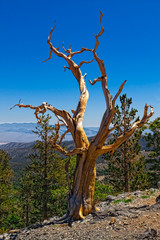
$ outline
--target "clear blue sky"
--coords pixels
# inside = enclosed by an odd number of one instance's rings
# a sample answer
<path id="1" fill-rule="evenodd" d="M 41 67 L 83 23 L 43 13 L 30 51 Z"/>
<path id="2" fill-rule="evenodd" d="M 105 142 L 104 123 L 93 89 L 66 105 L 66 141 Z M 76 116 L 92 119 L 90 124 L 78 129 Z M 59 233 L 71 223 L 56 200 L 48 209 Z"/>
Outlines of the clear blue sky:
<path id="1" fill-rule="evenodd" d="M 0 31 L 1 35 L 0 40 L 0 98 L 1 106 L 0 123 L 7 122 L 35 122 L 35 118 L 32 110 L 29 110 L 16 108 L 9 112 L 9 108 L 15 104 L 21 99 L 24 104 L 39 105 L 45 101 L 60 109 L 65 109 L 69 111 L 76 108 L 79 96 L 78 84 L 69 71 L 64 72 L 63 67 L 65 64 L 64 60 L 52 54 L 52 59 L 44 64 L 42 61 L 48 58 L 49 48 L 47 41 L 48 35 L 50 28 L 54 26 L 54 19 L 58 23 L 52 37 L 52 42 L 54 46 L 61 48 L 63 40 L 67 49 L 71 42 L 73 50 L 78 50 L 82 47 L 94 48 L 95 40 L 93 33 L 98 33 L 100 29 L 99 16 L 98 8 L 104 13 L 103 24 L 106 32 L 101 36 L 98 51 L 99 55 L 105 62 L 106 67 L 109 79 L 109 86 L 110 92 L 114 95 L 123 81 L 128 79 L 123 91 L 129 97 L 133 97 L 133 106 L 139 110 L 139 114 L 143 115 L 143 108 L 146 103 L 154 106 L 155 114 L 152 120 L 156 117 L 160 115 L 160 7 L 160 0 L 154 0 L 85 0 L 77 1 L 69 0 L 65 1 L 45 0 L 0 0 Z M 84 121 L 84 126 L 98 126 L 105 108 L 104 97 L 99 83 L 91 87 L 87 81 L 87 85 L 90 95 L 89 100 Z M 89 65 L 83 65 L 82 70 L 83 74 L 87 72 L 87 79 L 92 79 L 100 76 L 96 62 Z M 86 54 L 82 54 L 79 58 L 75 58 L 76 63 L 82 60 L 90 60 L 93 56 Z"/>

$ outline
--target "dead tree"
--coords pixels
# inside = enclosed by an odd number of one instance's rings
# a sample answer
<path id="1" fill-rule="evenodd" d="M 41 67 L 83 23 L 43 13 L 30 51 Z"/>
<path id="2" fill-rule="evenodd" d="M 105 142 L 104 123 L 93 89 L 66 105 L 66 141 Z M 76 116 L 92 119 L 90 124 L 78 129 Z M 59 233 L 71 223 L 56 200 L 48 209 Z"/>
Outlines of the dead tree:
<path id="1" fill-rule="evenodd" d="M 67 156 L 77 155 L 77 161 L 74 178 L 68 205 L 66 216 L 66 220 L 77 219 L 84 219 L 84 216 L 97 210 L 94 201 L 94 195 L 96 171 L 96 160 L 98 156 L 108 152 L 112 153 L 133 134 L 135 130 L 145 124 L 153 114 L 153 107 L 146 105 L 144 108 L 144 114 L 141 120 L 135 122 L 131 128 L 123 134 L 119 136 L 113 144 L 105 145 L 106 137 L 117 127 L 109 128 L 115 112 L 115 102 L 122 90 L 126 81 L 122 83 L 115 97 L 110 94 L 107 83 L 108 79 L 104 62 L 97 54 L 97 49 L 99 45 L 99 37 L 103 34 L 104 30 L 102 23 L 103 14 L 100 11 L 100 18 L 101 30 L 99 34 L 95 35 L 96 41 L 95 45 L 93 49 L 83 48 L 77 52 L 72 52 L 72 48 L 66 50 L 62 45 L 64 52 L 59 51 L 59 48 L 54 47 L 51 41 L 51 36 L 56 26 L 50 31 L 47 43 L 50 45 L 50 52 L 49 57 L 46 61 L 52 58 L 51 57 L 52 53 L 64 59 L 69 66 L 64 66 L 64 70 L 68 69 L 72 72 L 78 83 L 80 91 L 80 97 L 76 111 L 72 110 L 72 115 L 68 112 L 64 110 L 60 110 L 45 102 L 39 106 L 25 105 L 20 102 L 14 106 L 33 109 L 36 117 L 39 121 L 39 113 L 45 113 L 48 109 L 57 117 L 58 123 L 56 126 L 56 136 L 55 141 L 50 143 L 55 150 Z M 101 72 L 101 76 L 92 81 L 94 82 L 88 81 L 93 85 L 100 81 L 102 87 L 106 103 L 106 108 L 98 132 L 94 138 L 89 142 L 87 137 L 83 128 L 83 119 L 87 103 L 89 96 L 85 81 L 86 74 L 82 75 L 80 68 L 84 63 L 90 63 L 95 60 L 97 63 Z M 75 145 L 75 149 L 71 151 L 67 151 L 60 145 L 65 135 L 59 137 L 59 130 L 62 124 L 66 126 L 66 133 L 70 132 L 72 136 Z M 90 61 L 83 61 L 77 64 L 71 59 L 75 56 L 85 51 L 93 52 L 93 59 Z M 148 114 L 148 108 L 150 107 L 150 111 Z"/>

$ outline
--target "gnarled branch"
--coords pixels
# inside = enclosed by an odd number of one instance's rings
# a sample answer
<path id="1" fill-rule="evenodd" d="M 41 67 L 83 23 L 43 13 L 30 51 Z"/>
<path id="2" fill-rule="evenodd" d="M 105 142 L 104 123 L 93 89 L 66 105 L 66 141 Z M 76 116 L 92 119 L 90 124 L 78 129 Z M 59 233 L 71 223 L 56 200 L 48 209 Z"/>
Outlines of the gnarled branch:
<path id="1" fill-rule="evenodd" d="M 96 36 L 95 34 L 96 39 L 96 43 L 94 49 L 92 51 L 95 58 L 97 62 L 101 72 L 102 77 L 106 76 L 106 72 L 104 64 L 104 61 L 99 58 L 96 52 L 97 49 L 99 45 L 99 38 L 104 32 L 104 28 L 102 24 L 102 19 L 103 15 L 101 11 L 100 12 L 100 18 L 101 30 Z"/>
<path id="2" fill-rule="evenodd" d="M 79 69 L 85 62 L 87 64 L 93 62 L 95 58 L 94 58 L 90 61 L 83 61 L 85 60 L 81 61 L 81 62 L 78 66 Z"/>
<path id="3" fill-rule="evenodd" d="M 100 10 L 100 18 L 101 30 L 98 35 L 95 35 L 96 39 L 96 44 L 94 49 L 95 53 L 97 49 L 99 45 L 98 37 L 99 38 L 104 32 L 104 28 L 102 24 L 102 20 L 103 14 Z"/>
<path id="4" fill-rule="evenodd" d="M 70 53 L 69 56 L 71 59 L 74 55 L 79 54 L 85 51 L 92 51 L 92 50 L 85 47 L 82 47 L 81 50 L 73 52 Z"/>
<path id="5" fill-rule="evenodd" d="M 61 138 L 58 144 L 61 145 L 62 142 L 66 134 L 69 133 L 69 132 L 68 128 L 64 133 L 65 134 L 62 134 Z"/>
<path id="6" fill-rule="evenodd" d="M 125 80 L 121 85 L 118 91 L 113 100 L 113 105 L 115 105 L 115 102 L 122 91 L 125 84 L 127 80 Z"/>
<path id="7" fill-rule="evenodd" d="M 52 50 L 51 52 L 50 50 L 49 56 L 46 60 L 42 61 L 45 62 L 51 59 Z"/>
<path id="8" fill-rule="evenodd" d="M 97 78 L 99 79 L 94 79 L 93 81 L 89 80 L 89 82 L 92 86 L 98 82 L 101 81 L 101 77 Z"/>
<path id="9" fill-rule="evenodd" d="M 109 129 L 109 133 L 110 133 L 115 130 L 118 126 L 116 124 L 115 126 Z"/>
<path id="10" fill-rule="evenodd" d="M 39 106 L 35 106 L 35 107 L 31 105 L 27 105 L 21 104 L 21 99 L 18 104 L 15 104 L 12 108 L 11 106 L 10 110 L 17 106 L 20 108 L 23 107 L 24 108 L 28 108 L 33 109 L 36 111 L 34 113 L 39 123 L 41 122 L 41 120 L 38 116 L 38 114 L 42 113 L 43 114 L 46 112 L 47 108 L 45 101 L 44 103 L 41 103 L 43 104 Z"/>
<path id="11" fill-rule="evenodd" d="M 64 45 L 64 41 L 62 47 L 65 52 L 70 54 L 72 50 L 71 46 L 70 44 L 70 49 L 65 49 Z"/>
<path id="12" fill-rule="evenodd" d="M 106 103 L 106 110 L 103 116 L 100 126 L 99 130 L 94 140 L 95 144 L 98 148 L 101 148 L 104 144 L 107 137 L 110 132 L 109 127 L 114 116 L 115 112 L 115 102 L 117 98 L 121 92 L 123 88 L 126 81 L 121 85 L 119 90 L 113 100 L 112 97 L 112 96 L 109 91 L 108 86 L 108 79 L 105 67 L 104 62 L 103 60 L 99 58 L 96 52 L 99 45 L 99 38 L 104 32 L 104 28 L 102 24 L 102 19 L 103 15 L 101 11 L 100 12 L 100 22 L 101 28 L 100 32 L 96 35 L 95 34 L 96 39 L 96 43 L 94 48 L 92 52 L 93 52 L 94 57 L 97 62 L 102 76 L 96 79 L 95 78 L 93 82 L 90 81 L 90 82 L 93 86 L 96 82 L 101 81 L 102 88 L 104 95 Z"/>
<path id="13" fill-rule="evenodd" d="M 66 66 L 64 66 L 64 70 L 65 72 L 67 68 L 68 69 L 70 70 L 70 68 Z"/>
<path id="14" fill-rule="evenodd" d="M 63 68 L 65 69 L 69 69 L 77 80 L 79 85 L 80 92 L 80 96 L 77 108 L 75 112 L 73 117 L 75 130 L 74 135 L 77 138 L 74 138 L 75 144 L 77 147 L 81 145 L 82 141 L 80 144 L 80 139 L 82 139 L 82 136 L 85 140 L 84 143 L 82 145 L 89 145 L 89 142 L 85 133 L 83 129 L 83 119 L 85 110 L 89 95 L 87 90 L 85 80 L 85 76 L 83 76 L 81 71 L 80 69 L 80 65 L 81 67 L 83 63 L 87 63 L 87 61 L 83 61 L 78 65 L 71 59 L 75 54 L 79 54 L 83 52 L 84 51 L 93 51 L 91 50 L 86 48 L 82 48 L 80 51 L 72 52 L 72 50 L 71 48 L 67 50 L 64 47 L 64 45 L 62 46 L 64 51 L 70 54 L 66 55 L 59 51 L 52 45 L 51 40 L 51 34 L 52 34 L 55 27 L 50 31 L 49 35 L 47 43 L 48 43 L 50 47 L 50 51 L 51 51 L 56 54 L 56 55 L 65 59 L 68 64 L 68 66 Z"/>
<path id="15" fill-rule="evenodd" d="M 116 149 L 127 140 L 128 140 L 130 136 L 134 133 L 134 131 L 140 127 L 141 127 L 148 122 L 150 118 L 154 113 L 153 107 L 151 106 L 145 105 L 144 110 L 144 114 L 141 120 L 138 121 L 134 123 L 130 129 L 123 134 L 118 137 L 114 143 L 106 146 L 104 146 L 100 149 L 97 149 L 98 153 L 98 155 L 101 155 L 108 152 L 114 152 L 115 150 Z M 150 113 L 148 113 L 148 109 L 149 107 L 151 108 Z"/>
<path id="16" fill-rule="evenodd" d="M 52 140 L 50 140 L 50 141 L 52 148 L 66 156 L 71 156 L 84 153 L 87 149 L 85 148 L 76 148 L 72 150 L 68 151 L 67 152 L 64 148 L 57 144 L 54 144 Z"/>
<path id="17" fill-rule="evenodd" d="M 71 134 L 74 140 L 75 140 L 75 127 L 74 120 L 68 112 L 64 110 L 60 110 L 45 102 L 41 105 L 39 106 L 25 105 L 20 103 L 20 100 L 19 103 L 14 105 L 11 109 L 12 109 L 17 106 L 20 108 L 29 108 L 35 110 L 35 112 L 34 113 L 39 123 L 41 120 L 38 115 L 41 113 L 43 113 L 43 114 L 48 110 L 49 110 L 57 117 L 59 121 L 62 121 L 67 128 Z"/>

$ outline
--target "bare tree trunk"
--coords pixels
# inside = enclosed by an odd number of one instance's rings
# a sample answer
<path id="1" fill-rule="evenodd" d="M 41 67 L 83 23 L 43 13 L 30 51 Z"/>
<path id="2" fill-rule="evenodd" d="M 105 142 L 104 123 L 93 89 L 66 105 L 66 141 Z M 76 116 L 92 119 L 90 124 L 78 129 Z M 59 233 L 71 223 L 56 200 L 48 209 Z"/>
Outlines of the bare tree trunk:
<path id="1" fill-rule="evenodd" d="M 59 48 L 54 47 L 51 41 L 51 36 L 57 24 L 50 31 L 47 43 L 50 45 L 50 51 L 49 58 L 43 62 L 50 60 L 53 53 L 58 56 L 64 59 L 69 66 L 64 66 L 65 71 L 67 69 L 71 71 L 78 83 L 80 91 L 80 98 L 76 110 L 71 109 L 73 116 L 71 116 L 70 113 L 64 110 L 60 110 L 45 102 L 39 106 L 26 105 L 19 103 L 14 106 L 29 108 L 33 109 L 37 120 L 40 121 L 39 114 L 44 113 L 48 110 L 52 112 L 57 118 L 59 122 L 58 123 L 59 128 L 56 132 L 56 136 L 55 141 L 50 141 L 51 146 L 57 151 L 67 156 L 77 155 L 77 163 L 72 190 L 70 196 L 67 214 L 68 219 L 83 219 L 85 215 L 89 214 L 96 209 L 94 205 L 94 194 L 96 171 L 96 160 L 98 156 L 108 152 L 112 153 L 132 135 L 136 129 L 144 125 L 153 114 L 153 107 L 146 105 L 144 109 L 144 114 L 141 120 L 136 122 L 124 133 L 119 136 L 113 144 L 104 145 L 108 136 L 117 126 L 109 128 L 116 111 L 115 106 L 115 102 L 122 90 L 126 81 L 126 79 L 121 85 L 115 97 L 113 98 L 108 89 L 108 80 L 104 62 L 97 54 L 97 49 L 99 45 L 99 37 L 103 34 L 104 30 L 102 23 L 103 14 L 100 11 L 100 19 L 101 29 L 99 33 L 95 35 L 96 41 L 94 49 L 82 48 L 78 51 L 73 52 L 71 45 L 69 49 L 65 49 L 63 43 L 63 49 L 65 53 L 59 51 Z M 89 144 L 89 142 L 83 128 L 83 119 L 89 95 L 85 82 L 86 78 L 86 74 L 83 75 L 80 69 L 83 64 L 90 63 L 94 60 L 97 62 L 101 73 L 100 77 L 96 78 L 92 81 L 88 81 L 94 86 L 97 82 L 101 82 L 106 104 L 106 108 L 97 134 Z M 73 138 L 75 145 L 75 150 L 68 151 L 61 146 L 61 143 L 64 137 L 67 132 L 70 132 Z M 75 55 L 80 54 L 85 51 L 93 53 L 94 58 L 90 61 L 82 61 L 77 65 L 72 59 Z M 59 142 L 59 129 L 61 125 L 59 123 L 67 127 L 67 131 L 61 137 Z M 149 106 L 152 110 L 148 113 Z"/>
<path id="2" fill-rule="evenodd" d="M 73 186 L 69 202 L 68 211 L 68 215 L 73 219 L 82 219 L 87 215 L 95 211 L 94 194 L 95 187 L 96 169 L 96 157 L 86 155 L 85 159 L 83 155 L 79 157 L 79 162 L 76 169 L 74 179 Z"/>

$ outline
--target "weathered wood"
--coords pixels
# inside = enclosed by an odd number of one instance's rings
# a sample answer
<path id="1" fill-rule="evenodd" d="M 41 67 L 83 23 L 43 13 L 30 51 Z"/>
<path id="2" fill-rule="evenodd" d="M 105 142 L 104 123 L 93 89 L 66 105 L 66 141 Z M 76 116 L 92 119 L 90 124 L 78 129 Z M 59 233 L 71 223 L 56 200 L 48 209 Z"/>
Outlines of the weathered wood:
<path id="1" fill-rule="evenodd" d="M 98 156 L 107 152 L 112 152 L 128 139 L 134 132 L 138 128 L 145 124 L 153 114 L 153 107 L 149 106 L 146 105 L 144 109 L 144 114 L 141 120 L 135 122 L 129 130 L 118 137 L 114 143 L 106 146 L 104 146 L 106 140 L 109 133 L 115 129 L 115 127 L 109 128 L 115 113 L 115 102 L 122 91 L 126 81 L 126 79 L 121 85 L 115 97 L 113 99 L 108 88 L 108 79 L 107 74 L 103 60 L 99 58 L 96 51 L 99 45 L 99 38 L 104 32 L 104 28 L 102 24 L 102 19 L 103 15 L 100 11 L 100 21 L 101 29 L 99 33 L 95 35 L 96 41 L 95 45 L 93 49 L 83 48 L 77 52 L 72 52 L 72 47 L 66 50 L 63 43 L 62 47 L 65 53 L 59 51 L 59 48 L 54 47 L 51 41 L 52 34 L 56 27 L 56 22 L 53 29 L 50 31 L 47 43 L 49 44 L 50 48 L 49 58 L 43 62 L 45 62 L 51 59 L 52 53 L 62 58 L 67 62 L 68 66 L 64 66 L 64 70 L 69 69 L 77 80 L 80 91 L 80 98 L 76 110 L 71 110 L 73 115 L 72 117 L 67 111 L 58 109 L 49 104 L 45 103 L 39 106 L 26 105 L 19 103 L 14 106 L 33 109 L 37 120 L 40 121 L 39 114 L 44 113 L 48 110 L 52 112 L 57 118 L 59 122 L 56 126 L 56 136 L 54 141 L 50 141 L 53 148 L 66 156 L 77 155 L 77 162 L 74 177 L 72 189 L 70 189 L 70 197 L 66 217 L 66 221 L 70 221 L 72 219 L 83 219 L 85 215 L 97 210 L 94 204 L 94 195 L 96 171 L 96 160 Z M 101 73 L 99 77 L 94 79 L 93 82 L 89 79 L 90 84 L 94 86 L 97 82 L 101 82 L 102 88 L 106 103 L 106 108 L 98 132 L 90 143 L 83 128 L 83 119 L 89 96 L 85 81 L 86 73 L 83 77 L 80 67 L 85 63 L 91 63 L 94 59 L 97 63 Z M 70 132 L 73 138 L 75 145 L 75 149 L 71 151 L 67 151 L 60 145 L 66 133 Z M 71 59 L 75 55 L 80 54 L 85 51 L 93 52 L 93 59 L 89 61 L 84 60 L 77 64 Z M 66 132 L 60 138 L 59 131 L 61 126 L 60 122 L 67 128 Z M 148 108 L 152 108 L 149 114 L 148 112 Z"/>

